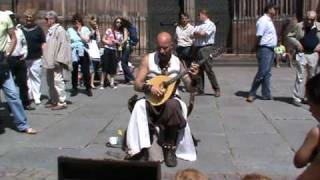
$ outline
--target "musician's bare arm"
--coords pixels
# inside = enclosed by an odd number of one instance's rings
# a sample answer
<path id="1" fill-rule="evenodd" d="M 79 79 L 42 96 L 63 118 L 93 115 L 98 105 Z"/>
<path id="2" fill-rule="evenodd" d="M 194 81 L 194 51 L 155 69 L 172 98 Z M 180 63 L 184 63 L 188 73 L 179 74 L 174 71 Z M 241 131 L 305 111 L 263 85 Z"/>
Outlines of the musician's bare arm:
<path id="1" fill-rule="evenodd" d="M 196 84 L 197 75 L 199 70 L 199 65 L 197 64 L 192 63 L 191 67 L 188 73 L 182 77 L 182 80 L 185 86 L 187 91 L 190 92 L 195 92 L 196 90 L 195 86 Z M 183 72 L 187 71 L 185 64 L 181 63 L 181 72 Z"/>
<path id="2" fill-rule="evenodd" d="M 144 92 L 143 86 L 144 86 L 147 73 L 148 73 L 148 55 L 145 55 L 140 65 L 138 73 L 135 79 L 134 85 L 134 89 L 139 92 Z"/>

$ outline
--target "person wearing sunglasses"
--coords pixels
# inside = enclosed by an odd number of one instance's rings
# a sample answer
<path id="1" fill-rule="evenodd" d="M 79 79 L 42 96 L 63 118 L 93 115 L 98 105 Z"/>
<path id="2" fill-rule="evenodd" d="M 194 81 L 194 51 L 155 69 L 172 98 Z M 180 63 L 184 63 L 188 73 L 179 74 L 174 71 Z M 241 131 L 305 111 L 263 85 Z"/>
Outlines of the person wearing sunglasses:
<path id="1" fill-rule="evenodd" d="M 307 79 L 309 79 L 316 75 L 317 71 L 318 62 L 320 49 L 320 23 L 316 21 L 317 15 L 315 11 L 308 11 L 304 20 L 304 21 L 297 23 L 295 27 L 292 31 L 288 33 L 289 42 L 295 47 L 296 51 L 296 66 L 297 70 L 295 83 L 294 86 L 293 93 L 292 97 L 293 99 L 292 103 L 296 106 L 301 106 L 301 103 L 305 102 L 305 96 L 303 93 L 305 71 Z"/>
<path id="2" fill-rule="evenodd" d="M 102 68 L 101 81 L 101 85 L 100 89 L 103 89 L 105 85 L 104 84 L 105 78 L 107 78 L 107 75 L 110 75 L 110 86 L 113 90 L 117 88 L 114 78 L 117 72 L 118 61 L 117 58 L 119 58 L 123 49 L 123 48 L 126 43 L 128 38 L 128 34 L 127 32 L 122 25 L 122 18 L 118 17 L 114 20 L 112 28 L 108 28 L 105 33 L 102 39 L 102 43 L 104 44 L 104 52 L 102 58 Z"/>

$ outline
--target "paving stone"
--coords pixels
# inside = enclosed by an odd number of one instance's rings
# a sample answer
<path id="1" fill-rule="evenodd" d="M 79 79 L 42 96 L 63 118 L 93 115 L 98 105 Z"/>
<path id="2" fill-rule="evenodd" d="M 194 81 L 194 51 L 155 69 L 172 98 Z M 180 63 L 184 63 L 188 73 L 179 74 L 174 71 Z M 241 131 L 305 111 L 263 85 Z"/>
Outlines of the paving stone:
<path id="1" fill-rule="evenodd" d="M 258 99 L 252 103 L 247 103 L 245 99 L 257 69 L 256 67 L 220 67 L 214 67 L 223 94 L 218 99 L 212 96 L 213 91 L 207 78 L 206 81 L 206 96 L 196 96 L 194 108 L 189 118 L 189 123 L 194 136 L 201 141 L 197 148 L 198 160 L 194 162 L 178 160 L 178 166 L 174 168 L 169 168 L 162 164 L 162 179 L 171 179 L 178 169 L 195 168 L 207 173 L 211 179 L 240 179 L 240 175 L 255 172 L 268 175 L 274 179 L 292 179 L 303 170 L 294 169 L 292 162 L 294 152 L 301 144 L 306 133 L 316 122 L 311 116 L 306 105 L 300 108 L 295 107 L 290 104 L 290 100 L 295 74 L 295 69 L 283 68 L 273 71 L 272 82 L 272 91 L 275 101 L 263 101 Z M 66 156 L 99 159 L 122 159 L 125 153 L 118 148 L 106 148 L 105 143 L 109 137 L 116 134 L 117 128 L 126 129 L 130 115 L 127 106 L 128 98 L 135 94 L 132 86 L 120 85 L 116 91 L 109 88 L 102 90 L 93 90 L 94 96 L 88 97 L 82 93 L 75 97 L 67 97 L 71 103 L 66 110 L 54 112 L 43 107 L 44 102 L 34 111 L 27 112 L 30 124 L 39 130 L 39 134 L 32 136 L 19 133 L 15 130 L 10 117 L 6 110 L 0 109 L 2 113 L 7 113 L 2 124 L 0 124 L 0 179 L 26 179 L 30 178 L 51 180 L 57 178 L 57 156 Z M 42 94 L 46 95 L 47 90 L 45 78 L 43 81 Z M 188 103 L 189 93 L 181 93 L 182 99 Z M 70 82 L 66 85 L 70 89 Z"/>

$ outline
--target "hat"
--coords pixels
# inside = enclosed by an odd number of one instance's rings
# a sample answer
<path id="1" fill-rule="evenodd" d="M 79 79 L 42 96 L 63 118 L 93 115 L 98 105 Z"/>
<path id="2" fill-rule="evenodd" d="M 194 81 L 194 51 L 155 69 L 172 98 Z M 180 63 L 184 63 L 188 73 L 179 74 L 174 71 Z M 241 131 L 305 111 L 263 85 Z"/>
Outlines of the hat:
<path id="1" fill-rule="evenodd" d="M 58 18 L 58 16 L 56 12 L 54 11 L 49 11 L 47 12 L 45 17 L 48 18 Z"/>

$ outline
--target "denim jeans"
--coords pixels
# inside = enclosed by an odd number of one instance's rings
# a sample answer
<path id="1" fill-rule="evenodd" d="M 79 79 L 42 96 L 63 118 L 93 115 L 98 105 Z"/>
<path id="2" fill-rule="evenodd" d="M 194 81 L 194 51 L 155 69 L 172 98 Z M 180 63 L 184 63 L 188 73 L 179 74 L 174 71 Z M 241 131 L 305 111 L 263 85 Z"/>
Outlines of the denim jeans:
<path id="1" fill-rule="evenodd" d="M 191 66 L 192 59 L 191 56 L 191 46 L 184 47 L 180 46 L 179 45 L 176 49 L 177 54 L 179 58 L 183 60 L 186 64 L 188 68 Z"/>
<path id="2" fill-rule="evenodd" d="M 270 82 L 271 76 L 271 71 L 275 55 L 273 49 L 266 47 L 259 47 L 257 54 L 258 66 L 258 71 L 253 81 L 251 89 L 249 93 L 249 96 L 256 96 L 257 89 L 258 89 L 260 85 L 262 85 L 261 89 L 262 97 L 265 98 L 270 98 L 271 96 L 271 86 Z"/>
<path id="3" fill-rule="evenodd" d="M 1 86 L 7 102 L 14 116 L 14 122 L 16 125 L 19 131 L 22 131 L 28 128 L 29 128 L 29 126 L 27 122 L 27 118 L 23 108 L 23 106 L 20 99 L 16 89 L 16 87 L 12 77 L 11 72 L 9 74 L 9 78 L 4 81 L 1 85 Z"/>
<path id="4" fill-rule="evenodd" d="M 123 70 L 124 76 L 126 82 L 133 81 L 134 79 L 134 77 L 130 70 L 130 69 L 128 65 L 129 58 L 131 53 L 131 46 L 125 46 L 127 47 L 123 49 L 123 53 L 121 59 L 121 66 Z"/>

